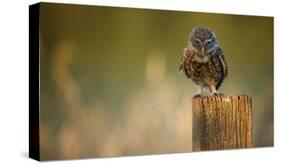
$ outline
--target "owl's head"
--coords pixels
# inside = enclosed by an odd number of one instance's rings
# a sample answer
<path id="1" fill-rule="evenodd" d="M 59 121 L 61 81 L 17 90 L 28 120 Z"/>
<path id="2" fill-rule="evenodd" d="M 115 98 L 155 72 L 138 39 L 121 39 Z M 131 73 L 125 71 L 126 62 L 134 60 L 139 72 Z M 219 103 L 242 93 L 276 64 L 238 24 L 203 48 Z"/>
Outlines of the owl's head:
<path id="1" fill-rule="evenodd" d="M 218 44 L 215 33 L 214 31 L 208 28 L 203 27 L 199 27 L 193 29 L 189 37 L 189 46 L 191 46 L 194 50 L 198 52 L 202 55 L 209 55 L 217 46 L 218 48 Z"/>

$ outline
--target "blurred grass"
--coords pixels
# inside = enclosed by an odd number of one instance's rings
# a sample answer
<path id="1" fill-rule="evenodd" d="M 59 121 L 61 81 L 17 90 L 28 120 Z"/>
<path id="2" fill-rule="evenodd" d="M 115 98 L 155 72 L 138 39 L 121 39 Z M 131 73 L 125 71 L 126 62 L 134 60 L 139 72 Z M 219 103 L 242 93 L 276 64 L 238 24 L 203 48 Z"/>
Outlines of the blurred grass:
<path id="1" fill-rule="evenodd" d="M 183 49 L 187 43 L 187 37 L 192 28 L 198 26 L 206 26 L 215 30 L 221 46 L 224 50 L 230 70 L 228 79 L 223 83 L 221 90 L 226 94 L 247 94 L 253 98 L 254 146 L 273 146 L 273 18 L 267 17 L 246 16 L 169 11 L 104 7 L 54 4 L 41 4 L 40 18 L 40 88 L 41 92 L 40 101 L 40 127 L 41 159 L 65 159 L 95 157 L 184 152 L 191 151 L 191 99 L 197 87 L 183 75 L 178 73 L 179 59 Z"/>

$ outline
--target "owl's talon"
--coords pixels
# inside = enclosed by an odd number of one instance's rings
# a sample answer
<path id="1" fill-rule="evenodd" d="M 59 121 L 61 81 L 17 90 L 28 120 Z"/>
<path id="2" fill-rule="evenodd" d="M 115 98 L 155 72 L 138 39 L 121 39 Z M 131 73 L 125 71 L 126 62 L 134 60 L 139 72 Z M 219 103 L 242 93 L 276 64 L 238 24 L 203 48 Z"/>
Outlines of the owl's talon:
<path id="1" fill-rule="evenodd" d="M 222 93 L 219 93 L 218 96 L 226 96 Z"/>
<path id="2" fill-rule="evenodd" d="M 224 94 L 222 93 L 213 93 L 213 96 L 224 96 Z"/>

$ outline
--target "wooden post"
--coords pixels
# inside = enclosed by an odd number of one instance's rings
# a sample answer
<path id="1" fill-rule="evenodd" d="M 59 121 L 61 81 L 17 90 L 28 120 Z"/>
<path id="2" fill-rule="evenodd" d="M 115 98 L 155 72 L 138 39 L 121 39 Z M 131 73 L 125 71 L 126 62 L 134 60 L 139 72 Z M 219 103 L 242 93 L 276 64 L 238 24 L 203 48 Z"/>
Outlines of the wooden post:
<path id="1" fill-rule="evenodd" d="M 251 147 L 252 141 L 252 101 L 250 97 L 244 95 L 242 96 L 212 96 L 200 98 L 192 98 L 192 110 L 193 114 L 192 118 L 193 122 L 192 129 L 192 151 L 215 150 L 226 149 L 243 148 L 247 148 Z"/>

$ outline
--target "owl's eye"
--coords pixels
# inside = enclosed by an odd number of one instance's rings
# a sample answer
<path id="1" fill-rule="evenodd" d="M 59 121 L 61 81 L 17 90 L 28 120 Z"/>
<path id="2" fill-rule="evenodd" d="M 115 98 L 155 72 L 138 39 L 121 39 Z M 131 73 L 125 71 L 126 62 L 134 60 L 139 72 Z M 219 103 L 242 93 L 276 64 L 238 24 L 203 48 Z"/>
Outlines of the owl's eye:
<path id="1" fill-rule="evenodd" d="M 198 44 L 201 43 L 197 40 L 195 41 L 197 45 Z"/>
<path id="2" fill-rule="evenodd" d="M 210 45 L 211 43 L 211 41 L 207 41 L 207 45 Z"/>

